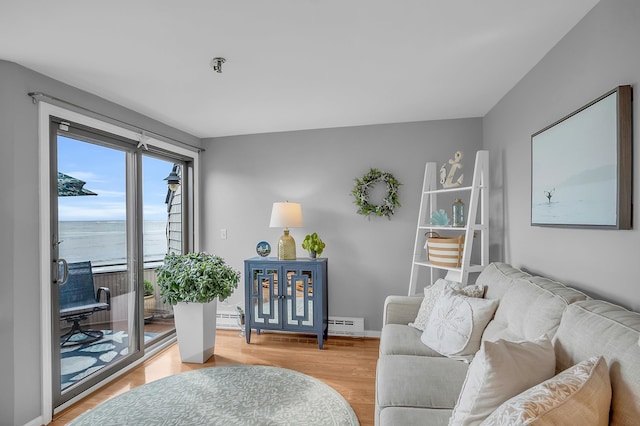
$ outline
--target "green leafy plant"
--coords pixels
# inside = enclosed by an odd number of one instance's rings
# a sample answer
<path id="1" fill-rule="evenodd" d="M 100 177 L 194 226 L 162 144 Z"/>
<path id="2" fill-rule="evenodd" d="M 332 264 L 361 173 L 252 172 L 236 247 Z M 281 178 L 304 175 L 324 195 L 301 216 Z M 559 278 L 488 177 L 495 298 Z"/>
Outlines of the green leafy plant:
<path id="1" fill-rule="evenodd" d="M 153 295 L 155 291 L 152 282 L 148 280 L 144 280 L 144 296 L 148 296 Z"/>
<path id="2" fill-rule="evenodd" d="M 302 243 L 302 248 L 308 251 L 313 258 L 313 252 L 315 252 L 317 256 L 320 256 L 326 246 L 326 245 L 315 232 L 313 234 L 306 235 Z"/>
<path id="3" fill-rule="evenodd" d="M 358 207 L 357 213 L 368 217 L 372 214 L 380 217 L 384 216 L 390 219 L 395 212 L 395 208 L 400 206 L 398 194 L 398 187 L 402 184 L 390 173 L 373 168 L 361 178 L 355 178 L 355 185 L 352 191 L 355 203 Z M 387 192 L 381 205 L 375 205 L 370 203 L 369 198 L 369 190 L 376 184 L 381 182 L 385 184 Z"/>
<path id="4" fill-rule="evenodd" d="M 237 287 L 240 279 L 240 272 L 227 265 L 221 257 L 201 252 L 202 253 L 168 254 L 164 260 L 164 264 L 156 269 L 158 285 L 160 289 L 160 294 L 163 302 L 174 305 L 180 302 L 186 302 L 207 303 L 212 301 L 216 298 L 223 300 L 229 297 Z"/>

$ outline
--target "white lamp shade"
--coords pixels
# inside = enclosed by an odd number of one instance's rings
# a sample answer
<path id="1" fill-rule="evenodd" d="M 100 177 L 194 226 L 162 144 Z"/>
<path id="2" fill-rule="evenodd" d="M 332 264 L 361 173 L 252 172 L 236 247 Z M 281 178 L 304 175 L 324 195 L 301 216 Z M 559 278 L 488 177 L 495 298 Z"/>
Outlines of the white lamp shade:
<path id="1" fill-rule="evenodd" d="M 273 205 L 269 227 L 276 228 L 303 227 L 303 222 L 302 215 L 301 204 L 297 203 L 283 202 L 275 202 Z"/>

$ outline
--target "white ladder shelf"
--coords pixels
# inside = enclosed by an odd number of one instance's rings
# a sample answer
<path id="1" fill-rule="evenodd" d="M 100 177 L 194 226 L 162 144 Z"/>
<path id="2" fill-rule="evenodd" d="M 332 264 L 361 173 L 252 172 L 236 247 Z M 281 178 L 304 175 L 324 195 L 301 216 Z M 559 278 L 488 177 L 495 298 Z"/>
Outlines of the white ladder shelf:
<path id="1" fill-rule="evenodd" d="M 437 189 L 438 180 L 437 176 L 438 164 L 433 162 L 426 163 L 413 255 L 409 291 L 410 296 L 418 294 L 417 289 L 421 292 L 426 283 L 418 283 L 419 275 L 423 276 L 429 271 L 429 284 L 433 284 L 440 275 L 440 270 L 446 271 L 446 280 L 467 283 L 469 273 L 481 272 L 489 263 L 489 223 L 488 211 L 489 189 L 489 158 L 488 151 L 478 151 L 476 155 L 472 182 L 471 186 L 443 189 Z M 461 261 L 461 266 L 457 268 L 445 267 L 429 263 L 424 246 L 427 238 L 425 234 L 432 231 L 443 232 L 464 233 L 464 246 Z M 451 195 L 456 193 L 469 195 L 464 227 L 430 225 L 430 219 L 433 212 L 438 210 L 437 203 L 438 196 Z M 471 260 L 474 243 L 474 236 L 479 237 L 480 259 L 478 264 L 471 264 Z M 450 208 L 444 210 L 451 216 Z M 478 217 L 478 208 L 480 212 Z"/>

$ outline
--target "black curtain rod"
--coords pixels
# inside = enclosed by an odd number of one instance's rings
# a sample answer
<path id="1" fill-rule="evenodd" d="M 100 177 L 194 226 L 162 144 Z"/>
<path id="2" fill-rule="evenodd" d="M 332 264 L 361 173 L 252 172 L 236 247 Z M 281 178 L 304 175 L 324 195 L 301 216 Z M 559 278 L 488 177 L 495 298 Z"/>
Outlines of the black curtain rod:
<path id="1" fill-rule="evenodd" d="M 41 92 L 29 92 L 28 94 L 32 99 L 33 103 L 36 104 L 39 98 L 44 98 L 70 106 L 82 111 L 88 112 L 92 114 L 106 119 L 109 121 L 114 122 L 127 127 L 131 130 L 137 131 L 144 135 L 162 139 L 182 145 L 198 153 L 206 150 L 205 149 L 179 140 L 155 133 L 143 128 L 109 116 L 72 103 Z"/>

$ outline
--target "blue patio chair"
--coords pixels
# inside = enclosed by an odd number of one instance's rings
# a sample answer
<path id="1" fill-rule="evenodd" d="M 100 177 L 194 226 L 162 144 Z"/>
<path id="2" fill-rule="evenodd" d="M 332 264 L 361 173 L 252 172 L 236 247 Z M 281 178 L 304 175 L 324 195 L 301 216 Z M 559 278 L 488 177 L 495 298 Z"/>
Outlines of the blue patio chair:
<path id="1" fill-rule="evenodd" d="M 105 310 L 110 312 L 111 304 L 111 297 L 110 290 L 102 286 L 95 291 L 91 262 L 68 263 L 68 278 L 65 284 L 59 285 L 60 318 L 72 324 L 71 329 L 61 337 L 61 346 L 69 346 L 90 343 L 103 338 L 103 332 L 81 327 L 80 322 L 96 312 Z M 86 338 L 69 340 L 76 334 L 84 334 Z M 105 296 L 105 302 L 100 301 L 103 292 Z"/>

